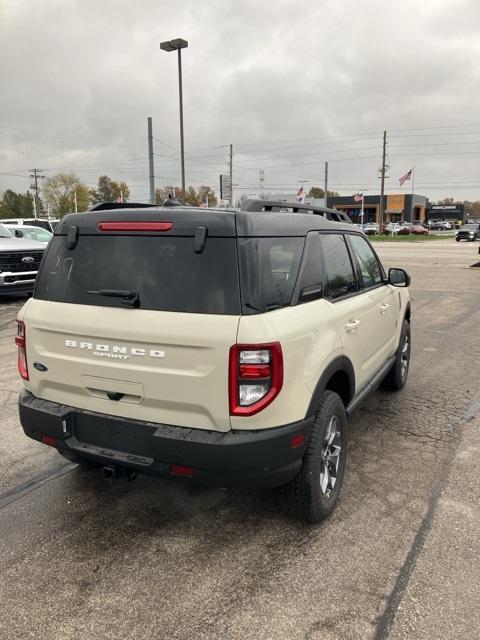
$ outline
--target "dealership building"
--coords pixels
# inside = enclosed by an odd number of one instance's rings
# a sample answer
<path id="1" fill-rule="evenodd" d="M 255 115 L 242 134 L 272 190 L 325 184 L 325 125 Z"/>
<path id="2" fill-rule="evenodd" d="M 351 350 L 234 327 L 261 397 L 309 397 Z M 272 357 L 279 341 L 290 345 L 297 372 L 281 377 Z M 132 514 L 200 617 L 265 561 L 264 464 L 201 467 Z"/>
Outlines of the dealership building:
<path id="1" fill-rule="evenodd" d="M 463 223 L 467 221 L 471 214 L 471 211 L 466 210 L 464 203 L 458 203 L 450 205 L 443 205 L 429 204 L 427 208 L 427 220 L 445 220 Z"/>
<path id="2" fill-rule="evenodd" d="M 428 198 L 417 194 L 389 194 L 383 196 L 384 200 L 384 221 L 391 222 L 413 221 L 418 220 L 424 222 L 427 218 Z M 334 208 L 343 211 L 348 214 L 354 223 L 360 223 L 361 219 L 361 202 L 356 202 L 353 195 L 351 196 L 328 196 L 328 207 Z M 364 222 L 376 222 L 380 225 L 380 209 L 381 195 L 364 195 Z"/>

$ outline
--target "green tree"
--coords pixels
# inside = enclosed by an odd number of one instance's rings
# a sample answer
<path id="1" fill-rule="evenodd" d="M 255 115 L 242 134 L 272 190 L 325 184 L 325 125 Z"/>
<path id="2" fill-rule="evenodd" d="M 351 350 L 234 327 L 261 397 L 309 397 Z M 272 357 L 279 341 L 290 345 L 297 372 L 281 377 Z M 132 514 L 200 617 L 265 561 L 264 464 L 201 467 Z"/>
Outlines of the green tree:
<path id="1" fill-rule="evenodd" d="M 187 204 L 191 206 L 199 206 L 201 203 L 201 201 L 198 193 L 194 187 L 190 185 L 190 186 L 187 187 L 185 194 L 185 204 Z"/>
<path id="2" fill-rule="evenodd" d="M 311 187 L 307 195 L 307 197 L 308 197 L 316 199 L 324 199 L 325 190 L 319 187 Z M 328 196 L 330 197 L 334 197 L 339 196 L 339 192 L 333 191 L 328 190 Z"/>
<path id="3" fill-rule="evenodd" d="M 75 212 L 75 193 L 77 198 L 77 210 L 81 211 L 88 208 L 88 189 L 74 173 L 59 173 L 46 179 L 43 185 L 42 191 L 45 202 L 50 206 L 50 213 L 62 218 L 66 213 Z"/>
<path id="4" fill-rule="evenodd" d="M 22 193 L 13 192 L 13 190 L 7 189 L 0 200 L 0 219 L 13 218 L 29 218 L 34 216 L 33 203 L 33 197 L 30 192 Z"/>
<path id="5" fill-rule="evenodd" d="M 439 200 L 437 204 L 440 205 L 453 205 L 455 202 L 454 198 L 450 197 L 448 197 L 441 200 Z"/>
<path id="6" fill-rule="evenodd" d="M 181 199 L 181 187 L 166 186 L 165 188 L 157 188 L 155 191 L 155 204 L 159 205 L 163 205 L 170 195 L 174 196 L 177 200 Z"/>
<path id="7" fill-rule="evenodd" d="M 125 202 L 127 202 L 130 196 L 130 191 L 128 185 L 123 181 L 116 181 L 105 175 L 103 175 L 98 178 L 97 184 L 97 188 L 90 189 L 90 198 L 93 204 L 104 202 L 115 202 L 121 199 Z"/>
<path id="8" fill-rule="evenodd" d="M 187 187 L 185 195 L 185 203 L 190 206 L 198 207 L 204 204 L 208 201 L 208 206 L 213 207 L 217 205 L 217 198 L 211 187 L 205 185 L 201 186 L 197 189 L 191 185 Z M 163 205 L 170 195 L 174 196 L 177 200 L 181 201 L 181 189 L 178 187 L 168 186 L 164 188 L 157 188 L 155 192 L 155 204 Z"/>
<path id="9" fill-rule="evenodd" d="M 200 186 L 198 190 L 198 194 L 199 198 L 201 204 L 208 202 L 208 206 L 213 207 L 217 206 L 217 198 L 214 192 L 211 187 L 207 186 Z"/>
<path id="10" fill-rule="evenodd" d="M 77 211 L 80 212 L 85 211 L 89 208 L 90 200 L 90 191 L 88 187 L 84 184 L 79 183 L 75 188 L 75 192 L 77 204 Z"/>

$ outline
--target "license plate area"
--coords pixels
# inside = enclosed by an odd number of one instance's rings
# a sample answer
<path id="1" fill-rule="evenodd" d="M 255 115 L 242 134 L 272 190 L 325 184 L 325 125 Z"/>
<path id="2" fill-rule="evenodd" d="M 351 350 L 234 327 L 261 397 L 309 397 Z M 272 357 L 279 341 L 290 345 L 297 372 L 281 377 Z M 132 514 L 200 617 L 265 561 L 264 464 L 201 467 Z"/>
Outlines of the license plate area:
<path id="1" fill-rule="evenodd" d="M 79 414 L 73 414 L 74 435 L 77 440 L 101 448 L 110 449 L 141 456 L 151 457 L 152 453 L 151 439 L 155 428 L 110 418 Z"/>

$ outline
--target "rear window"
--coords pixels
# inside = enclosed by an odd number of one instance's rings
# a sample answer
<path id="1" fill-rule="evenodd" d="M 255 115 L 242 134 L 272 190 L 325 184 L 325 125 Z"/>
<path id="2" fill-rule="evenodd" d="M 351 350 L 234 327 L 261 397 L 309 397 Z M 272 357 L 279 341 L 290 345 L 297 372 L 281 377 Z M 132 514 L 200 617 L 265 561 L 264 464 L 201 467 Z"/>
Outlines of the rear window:
<path id="1" fill-rule="evenodd" d="M 241 270 L 242 294 L 242 313 L 247 314 L 262 313 L 284 307 L 290 304 L 297 278 L 305 241 L 304 237 L 260 237 L 256 238 L 238 238 Z"/>
<path id="2" fill-rule="evenodd" d="M 88 292 L 101 290 L 130 291 L 138 293 L 140 309 L 195 313 L 237 315 L 241 312 L 235 238 L 208 238 L 203 253 L 195 254 L 193 237 L 125 236 L 106 235 L 98 236 L 79 235 L 77 246 L 72 250 L 66 249 L 66 239 L 63 235 L 52 238 L 35 290 L 35 298 L 76 304 L 112 307 L 124 307 L 122 299 Z"/>

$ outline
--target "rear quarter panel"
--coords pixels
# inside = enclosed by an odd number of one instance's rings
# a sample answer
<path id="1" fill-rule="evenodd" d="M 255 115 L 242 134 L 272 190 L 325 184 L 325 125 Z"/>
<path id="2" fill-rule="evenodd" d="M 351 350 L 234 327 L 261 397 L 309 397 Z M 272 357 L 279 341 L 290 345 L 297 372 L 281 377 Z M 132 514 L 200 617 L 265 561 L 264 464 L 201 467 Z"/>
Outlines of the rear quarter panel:
<path id="1" fill-rule="evenodd" d="M 270 405 L 257 414 L 249 417 L 232 416 L 231 423 L 232 429 L 262 429 L 285 425 L 304 419 L 317 383 L 322 373 L 331 361 L 342 354 L 342 346 L 337 334 L 334 318 L 325 299 L 311 302 L 293 307 L 288 307 L 263 314 L 241 317 L 239 327 L 237 340 L 238 344 L 253 344 L 279 341 L 282 347 L 284 370 L 284 378 L 282 390 Z"/>

